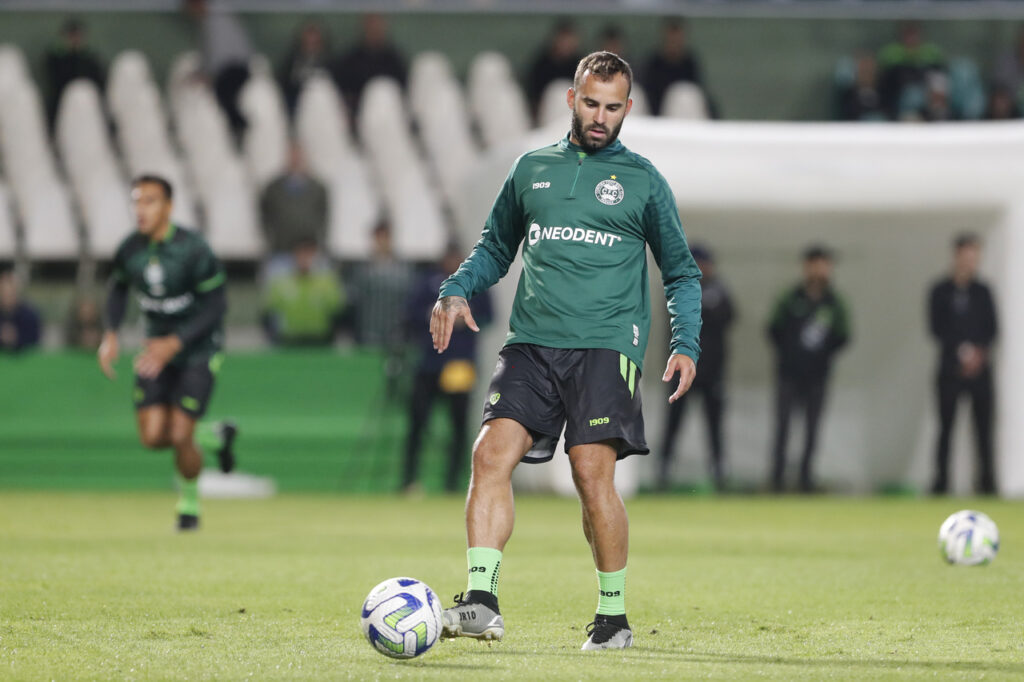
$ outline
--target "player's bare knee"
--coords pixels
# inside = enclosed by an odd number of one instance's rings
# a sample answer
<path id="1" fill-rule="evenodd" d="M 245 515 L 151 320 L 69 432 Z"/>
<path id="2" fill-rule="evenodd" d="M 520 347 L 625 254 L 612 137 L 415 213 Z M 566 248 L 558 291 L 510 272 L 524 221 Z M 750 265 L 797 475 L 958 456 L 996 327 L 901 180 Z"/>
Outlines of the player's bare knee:
<path id="1" fill-rule="evenodd" d="M 148 449 L 161 449 L 167 446 L 167 440 L 165 428 L 161 425 L 148 425 L 139 430 L 139 439 L 142 445 Z"/>
<path id="2" fill-rule="evenodd" d="M 605 463 L 585 458 L 572 461 L 572 472 L 573 480 L 578 492 L 584 499 L 603 494 L 614 488 L 614 468 L 610 472 Z"/>
<path id="3" fill-rule="evenodd" d="M 193 430 L 190 428 L 172 428 L 170 435 L 170 444 L 176 449 L 178 449 L 191 446 L 193 442 Z"/>

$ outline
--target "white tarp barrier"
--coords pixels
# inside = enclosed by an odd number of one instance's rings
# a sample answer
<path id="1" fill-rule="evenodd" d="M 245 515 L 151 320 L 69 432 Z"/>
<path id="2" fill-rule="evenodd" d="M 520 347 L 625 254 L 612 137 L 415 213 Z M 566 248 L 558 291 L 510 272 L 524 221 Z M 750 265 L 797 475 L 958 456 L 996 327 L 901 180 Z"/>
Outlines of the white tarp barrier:
<path id="1" fill-rule="evenodd" d="M 799 277 L 799 252 L 810 242 L 825 242 L 838 250 L 836 283 L 853 310 L 853 344 L 838 360 L 826 407 L 815 470 L 829 489 L 863 493 L 901 482 L 924 490 L 931 477 L 936 424 L 933 387 L 936 346 L 926 333 L 925 300 L 929 286 L 948 270 L 951 237 L 968 229 L 986 238 L 982 275 L 994 288 L 1001 319 L 996 361 L 998 477 L 1002 495 L 1024 497 L 1024 314 L 1024 196 L 1024 123 L 921 124 L 814 124 L 683 122 L 636 117 L 627 121 L 620 137 L 629 148 L 649 158 L 670 182 L 689 238 L 710 244 L 739 307 L 739 319 L 732 331 L 726 433 L 731 478 L 755 486 L 766 480 L 771 439 L 773 367 L 763 328 L 777 293 Z M 626 494 L 654 471 L 653 455 L 660 449 L 665 392 L 659 381 L 667 350 L 661 286 L 656 269 L 652 269 L 652 297 L 656 310 L 643 381 L 647 435 L 652 457 L 627 459 L 618 483 Z M 556 141 L 568 127 L 556 125 L 491 153 L 474 173 L 464 195 L 473 222 L 460 227 L 466 249 L 474 243 L 498 188 L 517 154 Z M 706 447 L 699 405 L 692 405 L 677 452 L 675 473 L 687 481 L 703 476 Z M 481 374 L 488 375 L 507 329 L 507 315 L 518 279 L 518 262 L 494 291 L 498 304 L 495 322 L 482 339 Z M 954 490 L 968 492 L 974 456 L 967 418 L 961 418 L 954 451 Z M 572 491 L 563 463 L 516 473 L 523 486 Z M 790 450 L 793 465 L 803 441 L 801 424 L 791 427 Z"/>

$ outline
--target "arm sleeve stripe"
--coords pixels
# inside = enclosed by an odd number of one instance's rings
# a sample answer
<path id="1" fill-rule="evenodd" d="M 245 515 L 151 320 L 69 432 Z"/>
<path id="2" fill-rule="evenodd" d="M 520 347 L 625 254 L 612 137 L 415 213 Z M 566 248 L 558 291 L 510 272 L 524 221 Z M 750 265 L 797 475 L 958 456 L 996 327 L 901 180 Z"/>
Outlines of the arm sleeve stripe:
<path id="1" fill-rule="evenodd" d="M 196 286 L 196 291 L 200 293 L 205 293 L 217 288 L 224 283 L 226 278 L 224 272 L 218 272 L 217 274 L 202 282 Z"/>

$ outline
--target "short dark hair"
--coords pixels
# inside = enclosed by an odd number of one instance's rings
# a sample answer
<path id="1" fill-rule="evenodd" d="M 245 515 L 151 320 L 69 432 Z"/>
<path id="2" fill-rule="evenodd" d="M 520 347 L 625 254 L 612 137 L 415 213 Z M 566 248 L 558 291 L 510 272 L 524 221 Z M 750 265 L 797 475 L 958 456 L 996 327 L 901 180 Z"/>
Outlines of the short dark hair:
<path id="1" fill-rule="evenodd" d="M 813 244 L 806 248 L 803 254 L 803 261 L 807 262 L 820 259 L 830 261 L 834 260 L 834 258 L 832 250 L 826 246 L 821 244 Z"/>
<path id="2" fill-rule="evenodd" d="M 616 74 L 622 74 L 626 77 L 628 84 L 627 96 L 631 90 L 634 75 L 629 64 L 621 57 L 613 53 L 605 51 L 600 51 L 589 54 L 580 61 L 576 70 L 573 82 L 573 87 L 575 91 L 581 87 L 584 76 L 588 71 L 600 80 L 605 81 L 611 80 Z"/>
<path id="3" fill-rule="evenodd" d="M 976 233 L 970 232 L 965 232 L 957 235 L 953 241 L 954 250 L 958 251 L 967 247 L 976 247 L 980 246 L 980 238 Z"/>
<path id="4" fill-rule="evenodd" d="M 171 183 L 164 177 L 154 174 L 142 174 L 135 177 L 130 185 L 134 188 L 142 184 L 158 184 L 162 189 L 166 199 L 173 200 L 173 191 Z"/>

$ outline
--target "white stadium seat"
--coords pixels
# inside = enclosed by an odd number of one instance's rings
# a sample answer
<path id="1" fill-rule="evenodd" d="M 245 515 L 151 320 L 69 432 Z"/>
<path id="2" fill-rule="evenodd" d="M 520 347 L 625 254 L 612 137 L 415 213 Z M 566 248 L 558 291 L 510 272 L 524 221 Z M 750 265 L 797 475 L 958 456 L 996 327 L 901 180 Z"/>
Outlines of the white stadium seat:
<path id="1" fill-rule="evenodd" d="M 358 122 L 361 139 L 378 182 L 390 220 L 395 253 L 400 257 L 417 260 L 435 259 L 441 255 L 448 238 L 448 231 L 442 213 L 439 190 L 431 185 L 424 163 L 413 140 L 400 87 L 397 82 L 389 78 L 376 78 L 367 85 L 362 95 Z"/>
<path id="2" fill-rule="evenodd" d="M 137 87 L 126 100 L 125 110 L 112 112 L 116 123 L 118 141 L 127 170 L 131 176 L 153 173 L 163 176 L 171 182 L 174 193 L 174 204 L 172 218 L 176 223 L 189 226 L 197 226 L 194 194 L 178 154 L 171 144 L 167 122 L 160 95 L 152 83 L 144 83 Z"/>
<path id="3" fill-rule="evenodd" d="M 0 93 L 13 86 L 24 84 L 30 81 L 29 69 L 24 55 L 20 48 L 14 45 L 5 44 L 0 46 Z"/>
<path id="4" fill-rule="evenodd" d="M 531 127 L 530 116 L 525 96 L 518 82 L 515 78 L 508 58 L 498 52 L 483 52 L 475 57 L 470 66 L 467 87 L 467 97 L 470 109 L 485 147 L 490 148 L 512 143 L 528 132 Z"/>
<path id="5" fill-rule="evenodd" d="M 14 258 L 18 253 L 14 218 L 11 206 L 11 200 L 8 187 L 0 180 L 0 258 L 9 260 Z"/>
<path id="6" fill-rule="evenodd" d="M 263 256 L 264 247 L 256 216 L 254 194 L 248 175 L 232 145 L 227 123 L 212 94 L 203 84 L 194 81 L 181 84 L 172 101 L 172 106 L 178 134 L 188 168 L 195 183 L 196 192 L 205 214 L 205 231 L 208 241 L 219 256 L 231 259 L 257 259 Z"/>
<path id="7" fill-rule="evenodd" d="M 250 76 L 239 95 L 239 106 L 248 123 L 242 142 L 243 155 L 254 187 L 261 188 L 284 170 L 287 160 L 288 134 L 288 123 L 283 100 L 276 81 L 270 76 L 257 73 Z"/>
<path id="8" fill-rule="evenodd" d="M 137 50 L 127 50 L 121 52 L 112 60 L 109 71 L 106 88 L 107 106 L 112 113 L 123 112 L 133 104 L 133 94 L 143 87 L 154 84 L 148 61 L 145 55 Z"/>
<path id="9" fill-rule="evenodd" d="M 667 90 L 663 98 L 661 116 L 671 118 L 691 120 L 702 120 L 708 118 L 707 104 L 703 93 L 699 86 L 688 82 L 678 82 L 671 85 Z"/>
<path id="10" fill-rule="evenodd" d="M 560 122 L 566 123 L 567 128 L 571 118 L 571 113 L 567 101 L 567 90 L 572 87 L 572 81 L 568 79 L 557 79 L 548 84 L 542 93 L 538 109 L 538 122 L 541 127 Z"/>
<path id="11" fill-rule="evenodd" d="M 411 70 L 409 92 L 410 106 L 419 126 L 420 138 L 449 205 L 454 208 L 462 205 L 458 195 L 464 191 L 464 179 L 479 158 L 479 151 L 473 137 L 466 102 L 461 86 L 455 78 L 447 57 L 435 52 L 426 52 L 415 56 Z"/>
<path id="12" fill-rule="evenodd" d="M 344 104 L 329 77 L 319 74 L 307 80 L 297 103 L 295 115 L 295 134 L 303 150 L 311 172 L 321 180 L 328 189 L 330 206 L 326 249 L 335 257 L 348 259 L 367 258 L 371 251 L 371 230 L 380 218 L 380 202 L 364 162 L 350 136 L 349 121 Z"/>
<path id="13" fill-rule="evenodd" d="M 634 82 L 631 89 L 630 98 L 634 101 L 629 115 L 638 116 L 646 116 L 651 115 L 648 98 L 645 90 L 639 83 Z"/>
<path id="14" fill-rule="evenodd" d="M 81 252 L 81 242 L 66 191 L 57 174 L 41 102 L 35 86 L 29 81 L 19 52 L 4 48 L 0 53 L 0 63 L 7 62 L 0 70 L 5 73 L 0 98 L 0 157 L 3 161 L 12 195 L 22 227 L 26 255 L 31 259 L 77 259 Z"/>
<path id="15" fill-rule="evenodd" d="M 58 108 L 55 130 L 55 137 L 65 170 L 81 212 L 92 256 L 109 257 L 132 227 L 126 179 L 121 174 L 111 143 L 98 89 L 92 81 L 82 79 L 71 82 L 65 89 Z"/>

